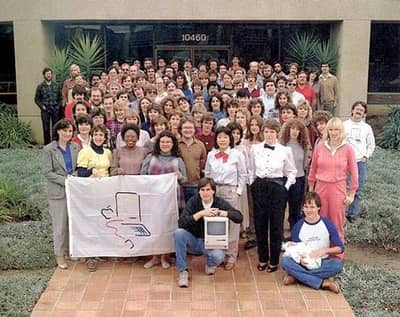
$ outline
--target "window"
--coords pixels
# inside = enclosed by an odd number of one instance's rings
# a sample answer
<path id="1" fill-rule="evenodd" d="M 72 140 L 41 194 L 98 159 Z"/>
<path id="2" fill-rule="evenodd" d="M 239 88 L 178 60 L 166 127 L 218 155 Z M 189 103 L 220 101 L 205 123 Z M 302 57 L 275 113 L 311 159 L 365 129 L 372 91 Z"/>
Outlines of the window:
<path id="1" fill-rule="evenodd" d="M 0 65 L 0 102 L 3 102 L 11 104 L 16 104 L 16 87 L 15 64 L 14 43 L 13 28 L 12 24 L 0 24 L 0 45 L 2 54 Z"/>
<path id="2" fill-rule="evenodd" d="M 400 23 L 373 23 L 371 26 L 370 53 L 369 62 L 369 71 L 368 92 L 388 93 L 399 92 L 400 90 Z"/>

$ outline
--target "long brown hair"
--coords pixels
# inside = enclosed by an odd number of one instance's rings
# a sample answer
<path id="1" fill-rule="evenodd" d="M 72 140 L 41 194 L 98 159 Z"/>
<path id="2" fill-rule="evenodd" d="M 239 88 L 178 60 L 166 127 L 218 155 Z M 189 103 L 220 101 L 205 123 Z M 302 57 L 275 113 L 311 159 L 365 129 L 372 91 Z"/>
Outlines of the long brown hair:
<path id="1" fill-rule="evenodd" d="M 299 130 L 299 134 L 297 140 L 300 145 L 303 149 L 303 150 L 307 150 L 310 146 L 310 143 L 308 135 L 308 131 L 304 123 L 298 119 L 291 119 L 284 124 L 281 130 L 280 137 L 280 142 L 282 145 L 286 145 L 289 143 L 290 139 L 290 128 L 294 128 Z"/>

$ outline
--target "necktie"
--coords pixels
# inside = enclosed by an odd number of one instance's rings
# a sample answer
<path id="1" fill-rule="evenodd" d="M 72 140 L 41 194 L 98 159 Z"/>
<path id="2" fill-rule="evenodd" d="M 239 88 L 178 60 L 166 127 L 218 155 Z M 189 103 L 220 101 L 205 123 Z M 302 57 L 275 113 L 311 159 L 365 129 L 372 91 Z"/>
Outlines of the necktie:
<path id="1" fill-rule="evenodd" d="M 215 158 L 217 159 L 221 158 L 223 159 L 223 163 L 226 163 L 228 161 L 229 155 L 227 153 L 223 152 L 219 152 L 215 154 Z"/>
<path id="2" fill-rule="evenodd" d="M 275 146 L 272 146 L 265 143 L 264 146 L 264 148 L 267 148 L 273 150 L 275 149 Z"/>

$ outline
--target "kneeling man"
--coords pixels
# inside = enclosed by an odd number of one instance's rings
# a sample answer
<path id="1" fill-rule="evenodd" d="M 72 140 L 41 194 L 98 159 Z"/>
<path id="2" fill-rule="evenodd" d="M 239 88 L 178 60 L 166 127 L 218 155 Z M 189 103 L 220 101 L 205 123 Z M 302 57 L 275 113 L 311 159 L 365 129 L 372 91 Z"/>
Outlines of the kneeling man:
<path id="1" fill-rule="evenodd" d="M 241 223 L 243 218 L 241 212 L 235 209 L 227 202 L 221 198 L 215 197 L 216 185 L 212 179 L 204 178 L 199 181 L 198 188 L 198 194 L 190 198 L 185 207 L 178 221 L 179 228 L 174 231 L 174 236 L 176 255 L 176 266 L 179 273 L 178 285 L 181 287 L 188 287 L 188 275 L 186 259 L 188 251 L 192 254 L 204 254 L 207 259 L 205 270 L 206 274 L 211 275 L 215 273 L 216 267 L 224 261 L 225 255 L 225 250 L 215 249 L 205 249 L 204 242 L 204 224 L 203 217 L 211 217 L 216 216 L 223 217 L 227 217 L 235 223 Z"/>

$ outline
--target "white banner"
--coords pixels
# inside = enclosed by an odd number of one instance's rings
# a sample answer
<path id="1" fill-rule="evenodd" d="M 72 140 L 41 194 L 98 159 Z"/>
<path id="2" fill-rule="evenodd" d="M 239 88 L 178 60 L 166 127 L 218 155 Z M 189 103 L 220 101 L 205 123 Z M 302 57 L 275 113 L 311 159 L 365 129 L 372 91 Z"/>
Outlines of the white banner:
<path id="1" fill-rule="evenodd" d="M 69 177 L 66 181 L 66 188 L 69 223 L 70 256 L 77 257 L 112 256 L 123 257 L 153 255 L 174 252 L 173 233 L 177 226 L 178 209 L 177 194 L 177 181 L 175 173 L 152 176 L 145 175 L 131 176 L 117 176 L 101 178 L 91 178 Z"/>

